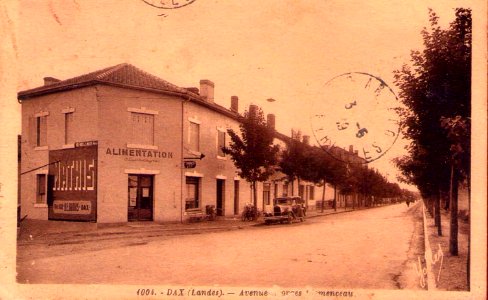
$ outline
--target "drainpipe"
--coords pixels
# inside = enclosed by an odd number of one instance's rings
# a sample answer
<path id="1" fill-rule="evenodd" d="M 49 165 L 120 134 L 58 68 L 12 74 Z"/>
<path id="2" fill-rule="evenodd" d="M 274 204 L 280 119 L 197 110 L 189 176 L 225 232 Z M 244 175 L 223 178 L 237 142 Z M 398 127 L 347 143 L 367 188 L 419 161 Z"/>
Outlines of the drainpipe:
<path id="1" fill-rule="evenodd" d="M 190 101 L 190 96 L 187 96 L 188 98 L 183 100 L 181 103 L 181 143 L 180 148 L 181 146 L 180 153 L 181 151 L 180 164 L 181 175 L 180 182 L 180 207 L 181 205 L 180 212 L 180 222 L 183 223 L 184 205 L 184 197 L 183 195 L 184 187 L 183 187 L 185 183 L 184 180 L 185 179 L 184 174 L 183 160 L 184 154 L 184 103 Z"/>

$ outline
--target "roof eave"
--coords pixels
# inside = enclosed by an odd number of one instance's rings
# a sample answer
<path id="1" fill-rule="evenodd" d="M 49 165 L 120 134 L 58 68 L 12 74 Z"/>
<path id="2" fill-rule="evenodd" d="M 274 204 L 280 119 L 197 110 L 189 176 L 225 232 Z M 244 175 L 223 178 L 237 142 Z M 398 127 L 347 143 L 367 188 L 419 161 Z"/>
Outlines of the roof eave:
<path id="1" fill-rule="evenodd" d="M 222 113 L 231 118 L 238 120 L 240 116 L 239 114 L 231 111 L 224 108 L 218 107 L 207 102 L 197 95 L 189 91 L 185 92 L 178 92 L 152 88 L 136 86 L 125 84 L 121 84 L 99 80 L 92 80 L 86 82 L 50 88 L 44 90 L 38 91 L 33 91 L 29 90 L 18 92 L 18 100 L 26 100 L 37 97 L 49 94 L 61 92 L 94 85 L 100 84 L 123 88 L 150 92 L 160 94 L 175 96 L 185 98 L 193 101 L 198 104 L 209 108 L 220 113 Z"/>
<path id="2" fill-rule="evenodd" d="M 97 84 L 97 80 L 93 80 L 91 81 L 90 81 L 74 84 L 57 87 L 49 88 L 44 90 L 36 91 L 30 90 L 22 91 L 18 93 L 17 98 L 19 100 L 25 100 L 36 97 L 49 94 L 54 93 L 70 90 L 84 87 L 92 85 Z"/>

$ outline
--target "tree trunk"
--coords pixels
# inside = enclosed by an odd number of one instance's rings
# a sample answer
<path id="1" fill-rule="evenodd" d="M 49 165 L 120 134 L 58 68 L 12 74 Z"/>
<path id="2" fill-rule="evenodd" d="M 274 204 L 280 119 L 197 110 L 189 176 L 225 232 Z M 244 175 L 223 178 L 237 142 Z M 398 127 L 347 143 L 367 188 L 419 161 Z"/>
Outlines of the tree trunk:
<path id="1" fill-rule="evenodd" d="M 254 181 L 252 182 L 253 196 L 253 203 L 254 207 L 258 208 L 257 207 L 257 196 L 256 181 Z"/>
<path id="2" fill-rule="evenodd" d="M 470 251 L 471 231 L 471 195 L 470 178 L 470 174 L 468 174 L 467 177 L 468 198 L 468 204 L 469 224 L 469 228 L 470 232 L 468 235 L 468 244 L 467 263 L 467 287 L 469 292 L 470 290 Z"/>
<path id="3" fill-rule="evenodd" d="M 438 236 L 442 236 L 442 226 L 441 221 L 440 202 L 440 189 L 439 192 L 435 197 L 434 202 L 435 200 L 435 225 L 437 226 Z"/>
<path id="4" fill-rule="evenodd" d="M 443 195 L 444 203 L 444 208 L 447 212 L 448 211 L 450 207 L 449 203 L 450 205 L 450 200 L 448 194 L 447 196 L 445 192 Z"/>
<path id="5" fill-rule="evenodd" d="M 337 201 L 336 196 L 337 194 L 336 189 L 336 185 L 334 185 L 334 194 L 333 205 L 334 211 L 337 211 Z"/>
<path id="6" fill-rule="evenodd" d="M 450 227 L 450 231 L 449 250 L 451 255 L 456 256 L 458 255 L 458 183 L 459 185 L 457 172 L 452 165 L 451 170 L 451 183 L 450 204 L 451 210 Z"/>
<path id="7" fill-rule="evenodd" d="M 324 210 L 325 195 L 326 187 L 326 181 L 324 178 L 323 183 L 324 184 L 323 187 L 322 200 L 321 211 L 323 214 Z"/>
<path id="8" fill-rule="evenodd" d="M 434 202 L 431 195 L 427 199 L 428 207 L 427 205 L 429 214 L 431 217 L 434 217 Z"/>

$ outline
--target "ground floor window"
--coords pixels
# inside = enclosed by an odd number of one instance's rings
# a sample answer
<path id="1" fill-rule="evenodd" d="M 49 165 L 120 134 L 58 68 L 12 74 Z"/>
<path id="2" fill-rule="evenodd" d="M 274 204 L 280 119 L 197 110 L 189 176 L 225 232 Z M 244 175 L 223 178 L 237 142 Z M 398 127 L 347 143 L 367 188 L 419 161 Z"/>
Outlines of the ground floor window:
<path id="1" fill-rule="evenodd" d="M 305 186 L 303 185 L 299 185 L 299 195 L 302 199 L 306 200 L 305 197 Z"/>
<path id="2" fill-rule="evenodd" d="M 313 199 L 311 200 L 315 199 L 315 194 L 314 196 L 315 189 L 314 191 L 314 186 L 309 186 L 309 199 Z"/>
<path id="3" fill-rule="evenodd" d="M 284 197 L 288 196 L 288 182 L 285 182 L 283 185 L 283 189 L 282 196 Z"/>
<path id="4" fill-rule="evenodd" d="M 45 204 L 46 202 L 47 189 L 47 185 L 46 178 L 47 178 L 46 174 L 37 174 L 36 179 L 37 183 L 36 184 L 37 187 L 36 192 L 37 190 L 36 197 L 36 204 Z"/>
<path id="5" fill-rule="evenodd" d="M 271 186 L 270 188 L 270 183 L 263 183 L 263 200 L 266 206 L 271 204 L 270 199 L 270 192 Z"/>
<path id="6" fill-rule="evenodd" d="M 239 214 L 239 180 L 234 180 L 234 214 L 237 215 Z"/>
<path id="7" fill-rule="evenodd" d="M 185 210 L 196 208 L 200 208 L 200 202 L 199 198 L 200 192 L 199 193 L 200 185 L 200 178 L 198 177 L 186 177 L 186 187 L 187 195 L 185 203 Z"/>

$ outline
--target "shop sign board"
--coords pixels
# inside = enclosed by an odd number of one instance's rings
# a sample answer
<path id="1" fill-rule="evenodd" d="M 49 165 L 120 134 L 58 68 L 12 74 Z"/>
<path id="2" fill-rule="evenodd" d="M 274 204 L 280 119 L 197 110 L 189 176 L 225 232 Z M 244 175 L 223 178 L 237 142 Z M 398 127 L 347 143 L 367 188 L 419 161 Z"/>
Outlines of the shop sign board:
<path id="1" fill-rule="evenodd" d="M 75 143 L 75 147 L 82 147 L 93 146 L 98 145 L 98 141 L 94 140 L 95 141 L 91 141 L 77 142 Z"/>
<path id="2" fill-rule="evenodd" d="M 196 166 L 196 162 L 194 161 L 184 161 L 184 168 L 188 169 L 195 168 Z"/>
<path id="3" fill-rule="evenodd" d="M 74 148 L 49 151 L 49 162 L 48 193 L 49 219 L 58 220 L 67 220 L 96 221 L 97 201 L 97 166 L 98 146 L 94 143 L 90 143 L 85 146 L 79 144 Z"/>
<path id="4" fill-rule="evenodd" d="M 82 200 L 78 201 L 77 200 L 71 201 L 58 200 L 54 200 L 53 203 L 53 212 L 57 214 L 77 214 L 88 215 L 92 212 L 91 205 L 91 201 Z"/>

